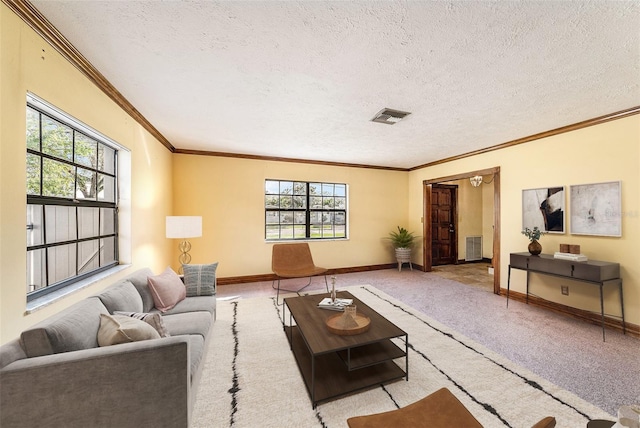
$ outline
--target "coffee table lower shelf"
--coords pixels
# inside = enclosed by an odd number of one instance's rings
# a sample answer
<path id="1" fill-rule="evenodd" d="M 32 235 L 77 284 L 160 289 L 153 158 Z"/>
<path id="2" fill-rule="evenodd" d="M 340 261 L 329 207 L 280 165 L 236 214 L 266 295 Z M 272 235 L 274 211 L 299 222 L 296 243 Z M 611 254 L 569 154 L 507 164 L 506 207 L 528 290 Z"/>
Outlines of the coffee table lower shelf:
<path id="1" fill-rule="evenodd" d="M 345 351 L 331 352 L 315 356 L 314 362 L 297 326 L 290 327 L 286 325 L 285 329 L 286 335 L 292 345 L 292 350 L 310 396 L 314 408 L 319 403 L 355 392 L 370 388 L 406 377 L 405 371 L 396 364 L 392 358 L 407 357 L 402 351 L 398 352 L 394 351 L 386 356 L 380 356 L 378 362 L 370 362 L 359 368 L 347 367 L 345 359 Z M 377 344 L 373 344 L 374 348 L 391 350 L 399 348 L 389 340 Z"/>

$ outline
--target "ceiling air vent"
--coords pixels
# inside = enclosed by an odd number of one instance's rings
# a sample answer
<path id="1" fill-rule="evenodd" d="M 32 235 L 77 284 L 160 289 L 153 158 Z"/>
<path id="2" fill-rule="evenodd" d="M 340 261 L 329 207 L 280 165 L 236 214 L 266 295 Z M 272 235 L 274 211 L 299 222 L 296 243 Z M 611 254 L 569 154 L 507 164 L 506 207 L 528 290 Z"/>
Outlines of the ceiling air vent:
<path id="1" fill-rule="evenodd" d="M 411 113 L 387 108 L 384 109 L 377 113 L 371 121 L 375 122 L 388 124 L 392 125 L 398 122 Z"/>

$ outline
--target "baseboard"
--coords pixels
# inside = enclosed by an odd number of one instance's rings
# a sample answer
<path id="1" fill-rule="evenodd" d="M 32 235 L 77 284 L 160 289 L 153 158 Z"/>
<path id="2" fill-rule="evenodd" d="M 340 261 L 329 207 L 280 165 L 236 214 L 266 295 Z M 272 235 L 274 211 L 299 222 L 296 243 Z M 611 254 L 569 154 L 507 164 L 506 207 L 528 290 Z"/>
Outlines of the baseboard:
<path id="1" fill-rule="evenodd" d="M 482 259 L 470 261 L 468 261 L 464 259 L 459 259 L 457 262 L 457 264 L 463 264 L 482 263 L 487 263 L 491 264 L 492 263 L 492 259 L 488 258 L 482 258 Z"/>
<path id="2" fill-rule="evenodd" d="M 600 326 L 601 324 L 601 314 L 579 309 L 554 302 L 529 294 L 529 304 L 540 307 L 578 319 Z M 613 329 L 621 332 L 623 331 L 621 319 L 610 317 L 605 315 L 605 327 Z M 640 338 L 640 326 L 625 321 L 626 333 L 634 337 Z M 509 299 L 525 303 L 526 301 L 526 294 L 513 291 L 509 291 Z M 507 289 L 501 288 L 501 295 L 506 297 Z"/>
<path id="3" fill-rule="evenodd" d="M 241 276 L 217 278 L 217 285 L 223 286 L 224 285 L 255 282 L 272 281 L 277 279 L 276 275 L 272 273 L 268 274 Z M 362 272 L 397 268 L 397 263 L 392 263 L 390 264 L 370 265 L 353 267 L 329 269 L 326 275 L 335 275 L 349 273 Z M 414 264 L 412 265 L 417 269 L 422 270 L 421 266 Z"/>

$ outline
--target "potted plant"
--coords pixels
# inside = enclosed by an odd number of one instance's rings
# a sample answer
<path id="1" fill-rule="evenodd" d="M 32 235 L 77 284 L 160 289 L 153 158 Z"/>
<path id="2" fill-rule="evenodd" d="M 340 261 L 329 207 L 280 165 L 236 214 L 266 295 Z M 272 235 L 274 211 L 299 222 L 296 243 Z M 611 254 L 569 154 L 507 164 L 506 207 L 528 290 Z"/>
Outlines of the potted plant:
<path id="1" fill-rule="evenodd" d="M 396 231 L 389 232 L 389 238 L 395 250 L 396 257 L 398 264 L 398 270 L 401 270 L 402 263 L 410 263 L 410 267 L 412 270 L 411 261 L 411 250 L 415 242 L 416 237 L 413 232 L 409 232 L 404 228 L 398 226 Z"/>
<path id="2" fill-rule="evenodd" d="M 528 248 L 530 254 L 534 255 L 538 255 L 541 253 L 542 249 L 541 245 L 538 241 L 545 232 L 541 231 L 536 225 L 532 230 L 526 227 L 521 233 L 527 237 L 530 241 Z"/>

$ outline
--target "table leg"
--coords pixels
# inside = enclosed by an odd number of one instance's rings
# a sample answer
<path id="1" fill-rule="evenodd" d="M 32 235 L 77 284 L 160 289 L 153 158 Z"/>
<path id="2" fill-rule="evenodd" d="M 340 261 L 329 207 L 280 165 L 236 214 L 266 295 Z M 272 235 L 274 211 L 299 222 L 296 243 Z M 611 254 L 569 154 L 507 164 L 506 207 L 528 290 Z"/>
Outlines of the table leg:
<path id="1" fill-rule="evenodd" d="M 508 273 L 507 292 L 507 300 L 506 305 L 508 309 L 509 300 L 510 284 L 511 269 L 511 265 L 509 265 L 508 268 Z"/>
<path id="2" fill-rule="evenodd" d="M 600 283 L 600 295 L 601 315 L 602 332 L 603 336 L 603 342 L 605 342 L 605 327 L 604 312 L 603 291 L 603 283 Z"/>
<path id="3" fill-rule="evenodd" d="M 626 334 L 626 328 L 624 312 L 623 295 L 623 284 L 622 279 L 620 279 L 619 286 L 620 299 L 621 309 L 622 320 L 623 334 Z"/>
<path id="4" fill-rule="evenodd" d="M 405 365 L 406 381 L 410 380 L 409 379 L 409 373 L 408 354 L 408 334 L 406 334 L 405 337 Z"/>
<path id="5" fill-rule="evenodd" d="M 530 273 L 527 269 L 526 276 L 526 304 L 528 304 L 529 298 L 529 283 Z"/>

